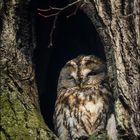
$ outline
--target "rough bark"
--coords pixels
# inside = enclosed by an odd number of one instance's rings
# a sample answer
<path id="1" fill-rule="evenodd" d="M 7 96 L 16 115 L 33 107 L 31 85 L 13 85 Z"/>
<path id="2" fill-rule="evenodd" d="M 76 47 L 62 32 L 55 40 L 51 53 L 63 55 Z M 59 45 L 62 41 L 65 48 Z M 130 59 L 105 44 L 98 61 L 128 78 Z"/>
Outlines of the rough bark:
<path id="1" fill-rule="evenodd" d="M 5 0 L 0 3 L 1 28 L 0 37 L 1 35 L 0 44 L 1 62 L 0 66 L 1 76 L 1 82 L 0 80 L 1 87 L 0 100 L 1 98 L 0 107 L 1 114 L 0 129 L 0 134 L 1 140 L 22 140 L 20 139 L 29 140 L 47 140 L 56 139 L 55 135 L 50 131 L 44 122 L 42 117 L 40 113 L 38 102 L 38 95 L 36 87 L 35 80 L 34 68 L 31 60 L 33 52 L 35 42 L 34 41 L 32 27 L 32 22 L 29 9 L 29 1 L 25 1 L 15 0 L 16 1 L 9 0 Z"/>
<path id="2" fill-rule="evenodd" d="M 107 61 L 108 69 L 108 73 L 113 94 L 115 98 L 115 114 L 117 125 L 118 137 L 122 138 L 133 139 L 137 139 L 140 134 L 140 76 L 139 72 L 140 58 L 140 9 L 139 11 L 140 3 L 136 0 L 127 1 L 113 0 L 108 1 L 104 0 L 98 1 L 91 0 L 87 0 L 85 4 L 83 5 L 82 9 L 88 16 L 91 20 L 93 24 L 96 28 L 99 34 L 104 45 Z"/>

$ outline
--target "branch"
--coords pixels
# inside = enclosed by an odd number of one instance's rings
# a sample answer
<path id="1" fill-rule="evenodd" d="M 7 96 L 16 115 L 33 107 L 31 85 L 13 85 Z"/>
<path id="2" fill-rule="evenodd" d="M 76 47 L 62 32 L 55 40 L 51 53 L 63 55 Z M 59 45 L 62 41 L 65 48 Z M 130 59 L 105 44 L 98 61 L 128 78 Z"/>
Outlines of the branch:
<path id="1" fill-rule="evenodd" d="M 60 8 L 50 6 L 49 9 L 41 9 L 39 8 L 37 9 L 39 12 L 38 14 L 44 17 L 45 18 L 46 18 L 59 15 L 61 12 L 69 8 L 70 7 L 82 2 L 84 0 L 78 0 L 74 2 L 69 4 L 64 7 Z M 51 12 L 52 10 L 56 10 L 56 13 L 47 15 L 45 15 L 41 13 L 40 12 Z"/>
<path id="2" fill-rule="evenodd" d="M 83 6 L 84 2 L 84 0 L 77 0 L 69 4 L 64 7 L 60 8 L 49 6 L 49 9 L 42 9 L 38 8 L 37 10 L 39 11 L 38 14 L 39 15 L 45 18 L 55 17 L 54 18 L 53 23 L 50 34 L 50 41 L 48 47 L 49 48 L 53 46 L 53 34 L 56 27 L 56 23 L 59 15 L 64 11 L 70 7 L 74 6 L 75 4 L 76 6 L 76 7 L 74 11 L 74 13 L 73 11 L 70 15 L 66 16 L 68 18 L 76 14 L 78 9 L 79 9 L 80 6 Z M 48 14 L 45 14 L 47 15 L 40 13 L 42 12 L 48 12 Z"/>

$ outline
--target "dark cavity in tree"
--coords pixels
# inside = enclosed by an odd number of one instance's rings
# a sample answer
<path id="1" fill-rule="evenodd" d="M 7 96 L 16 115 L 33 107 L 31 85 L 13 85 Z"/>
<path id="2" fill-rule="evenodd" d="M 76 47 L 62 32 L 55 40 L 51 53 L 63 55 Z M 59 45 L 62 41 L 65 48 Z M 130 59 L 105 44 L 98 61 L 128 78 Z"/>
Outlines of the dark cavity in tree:
<path id="1" fill-rule="evenodd" d="M 61 69 L 67 61 L 68 61 L 81 54 L 94 54 L 104 60 L 105 60 L 105 55 L 103 46 L 99 37 L 95 29 L 89 19 L 82 11 L 78 10 L 76 14 L 68 18 L 66 18 L 67 14 L 69 14 L 74 9 L 71 9 L 59 15 L 56 25 L 56 29 L 54 30 L 53 39 L 53 46 L 49 48 L 48 47 L 50 39 L 50 32 L 52 28 L 53 21 L 54 17 L 48 18 L 44 18 L 36 14 L 36 27 L 37 43 L 37 47 L 34 52 L 34 59 L 36 70 L 36 79 L 38 87 L 40 103 L 41 112 L 43 116 L 45 121 L 51 130 L 54 130 L 53 125 L 53 119 L 54 106 L 56 98 L 57 80 L 58 82 L 59 73 Z M 36 6 L 39 8 L 45 8 L 43 1 L 41 4 L 41 2 Z M 62 5 L 59 2 L 59 6 L 60 6 L 64 6 L 62 2 Z"/>

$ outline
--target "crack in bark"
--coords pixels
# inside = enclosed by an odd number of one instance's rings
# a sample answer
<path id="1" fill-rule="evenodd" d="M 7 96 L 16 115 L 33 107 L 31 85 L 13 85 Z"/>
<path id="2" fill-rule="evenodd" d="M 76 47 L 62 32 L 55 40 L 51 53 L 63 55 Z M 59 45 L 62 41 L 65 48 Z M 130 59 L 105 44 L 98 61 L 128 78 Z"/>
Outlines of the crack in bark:
<path id="1" fill-rule="evenodd" d="M 13 82 L 15 86 L 19 92 L 19 93 L 23 93 L 24 92 L 21 86 L 21 81 L 20 81 L 16 79 L 14 74 L 10 72 L 9 68 L 8 70 L 9 66 L 8 65 L 7 69 L 7 73 L 6 71 L 7 76 L 9 76 L 9 77 Z M 7 65 L 7 64 L 6 63 L 6 65 Z"/>

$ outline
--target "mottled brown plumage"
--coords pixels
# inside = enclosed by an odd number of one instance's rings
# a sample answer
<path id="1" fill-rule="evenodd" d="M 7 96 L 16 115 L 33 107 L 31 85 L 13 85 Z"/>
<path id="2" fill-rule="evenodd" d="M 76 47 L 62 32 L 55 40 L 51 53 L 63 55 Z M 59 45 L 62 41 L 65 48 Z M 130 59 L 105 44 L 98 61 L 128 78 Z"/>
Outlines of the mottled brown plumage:
<path id="1" fill-rule="evenodd" d="M 110 102 L 111 102 L 110 98 L 111 94 L 110 94 L 107 82 L 106 69 L 105 65 L 101 60 L 94 56 L 93 55 L 87 56 L 82 55 L 68 62 L 61 71 L 58 83 L 57 96 L 54 115 L 54 123 L 57 136 L 62 140 L 75 140 L 81 137 L 86 136 L 92 135 L 94 133 L 101 130 L 105 130 L 110 109 Z"/>

